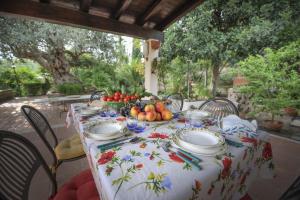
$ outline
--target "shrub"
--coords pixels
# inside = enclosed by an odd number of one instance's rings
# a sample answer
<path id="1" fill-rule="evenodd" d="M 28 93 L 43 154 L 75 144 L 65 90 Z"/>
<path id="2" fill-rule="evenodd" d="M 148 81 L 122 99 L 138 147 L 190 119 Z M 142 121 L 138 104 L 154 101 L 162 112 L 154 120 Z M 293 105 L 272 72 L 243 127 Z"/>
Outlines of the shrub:
<path id="1" fill-rule="evenodd" d="M 85 91 L 84 90 L 81 84 L 73 83 L 65 83 L 63 84 L 57 85 L 57 90 L 61 93 L 67 95 L 72 95 L 81 94 Z"/>
<path id="2" fill-rule="evenodd" d="M 45 83 L 23 83 L 21 87 L 22 95 L 23 96 L 34 96 L 43 95 L 42 86 Z"/>
<path id="3" fill-rule="evenodd" d="M 274 115 L 279 114 L 281 109 L 289 106 L 292 107 L 299 107 L 300 103 L 299 95 L 300 91 L 300 76 L 298 70 L 300 55 L 300 40 L 299 40 L 278 50 L 273 50 L 269 48 L 265 49 L 265 53 L 263 56 L 257 55 L 248 57 L 246 60 L 239 63 L 240 67 L 239 70 L 242 75 L 246 77 L 248 84 L 240 88 L 241 91 L 248 94 L 252 94 L 252 98 L 250 99 L 255 107 L 256 111 L 264 111 L 272 113 L 272 119 L 274 119 Z"/>

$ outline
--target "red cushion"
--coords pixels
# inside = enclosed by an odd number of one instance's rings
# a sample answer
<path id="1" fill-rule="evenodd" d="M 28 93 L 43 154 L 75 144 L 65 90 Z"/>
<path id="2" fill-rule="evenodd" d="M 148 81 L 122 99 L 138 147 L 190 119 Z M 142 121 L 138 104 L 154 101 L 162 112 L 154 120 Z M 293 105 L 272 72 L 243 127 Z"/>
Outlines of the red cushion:
<path id="1" fill-rule="evenodd" d="M 93 179 L 92 174 L 90 170 L 85 170 L 71 179 L 71 180 L 63 185 L 59 190 L 55 196 L 53 200 L 100 200 L 96 186 Z"/>

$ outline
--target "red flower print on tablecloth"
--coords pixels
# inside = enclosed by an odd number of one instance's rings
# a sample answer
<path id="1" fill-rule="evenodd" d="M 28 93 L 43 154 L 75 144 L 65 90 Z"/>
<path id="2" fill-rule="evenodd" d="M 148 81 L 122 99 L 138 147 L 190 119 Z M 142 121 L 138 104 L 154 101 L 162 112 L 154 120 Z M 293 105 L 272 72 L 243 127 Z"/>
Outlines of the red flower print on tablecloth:
<path id="1" fill-rule="evenodd" d="M 262 155 L 265 160 L 268 160 L 272 158 L 272 151 L 271 144 L 268 142 L 264 144 L 264 148 L 262 154 Z"/>
<path id="2" fill-rule="evenodd" d="M 141 163 L 137 164 L 134 166 L 138 169 L 139 169 L 143 168 L 143 164 Z"/>
<path id="3" fill-rule="evenodd" d="M 120 121 L 125 121 L 126 119 L 126 117 L 119 117 L 115 120 Z"/>
<path id="4" fill-rule="evenodd" d="M 178 122 L 181 123 L 185 123 L 186 121 L 186 119 L 182 118 L 184 119 L 178 119 Z"/>
<path id="5" fill-rule="evenodd" d="M 226 157 L 222 160 L 223 166 L 224 167 L 221 173 L 221 178 L 224 179 L 230 175 L 230 173 L 232 161 L 230 157 Z"/>
<path id="6" fill-rule="evenodd" d="M 181 158 L 176 155 L 177 154 L 173 152 L 169 154 L 170 159 L 174 161 L 179 163 L 183 163 L 184 162 Z"/>
<path id="7" fill-rule="evenodd" d="M 103 165 L 112 160 L 112 159 L 115 155 L 117 153 L 113 151 L 110 151 L 102 153 L 100 159 L 99 157 L 98 163 L 99 165 Z"/>
<path id="8" fill-rule="evenodd" d="M 202 184 L 201 183 L 199 180 L 195 180 L 195 187 L 196 185 L 195 189 L 200 191 L 201 189 Z"/>
<path id="9" fill-rule="evenodd" d="M 148 145 L 144 142 L 142 143 L 141 143 L 139 147 L 142 148 L 144 148 Z"/>
<path id="10" fill-rule="evenodd" d="M 246 137 L 242 137 L 241 140 L 243 142 L 248 143 L 252 143 L 256 148 L 257 144 L 257 139 L 253 138 Z"/>
<path id="11" fill-rule="evenodd" d="M 156 138 L 165 139 L 170 137 L 166 134 L 156 133 L 157 132 L 153 133 L 147 138 Z"/>

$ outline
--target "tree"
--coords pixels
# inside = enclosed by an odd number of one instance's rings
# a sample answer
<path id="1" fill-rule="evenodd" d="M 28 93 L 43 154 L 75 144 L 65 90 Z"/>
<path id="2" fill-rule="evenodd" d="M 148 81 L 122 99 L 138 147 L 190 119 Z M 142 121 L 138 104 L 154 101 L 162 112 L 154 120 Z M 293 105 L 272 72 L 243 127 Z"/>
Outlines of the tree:
<path id="1" fill-rule="evenodd" d="M 300 2 L 296 0 L 279 0 L 275 1 L 263 0 L 229 0 L 225 1 L 221 0 L 206 1 L 193 12 L 170 27 L 165 34 L 166 39 L 163 45 L 163 55 L 170 60 L 178 56 L 195 61 L 199 59 L 210 59 L 212 66 L 212 87 L 213 95 L 216 96 L 216 89 L 221 69 L 226 66 L 232 65 L 245 58 L 250 54 L 258 54 L 262 53 L 265 47 L 277 48 L 292 40 L 299 38 L 300 34 Z"/>
<path id="2" fill-rule="evenodd" d="M 134 38 L 133 40 L 132 51 L 132 59 L 141 60 L 141 59 L 143 56 L 142 52 L 141 51 L 141 40 L 139 39 Z"/>
<path id="3" fill-rule="evenodd" d="M 114 57 L 115 45 L 115 40 L 112 35 L 98 32 L 64 26 L 35 21 L 0 17 L 0 57 L 5 58 L 11 58 L 29 59 L 35 61 L 45 68 L 52 76 L 55 84 L 61 84 L 67 82 L 79 82 L 78 78 L 74 76 L 70 73 L 70 66 L 76 66 L 81 56 L 86 53 L 92 54 L 101 60 L 112 62 Z"/>

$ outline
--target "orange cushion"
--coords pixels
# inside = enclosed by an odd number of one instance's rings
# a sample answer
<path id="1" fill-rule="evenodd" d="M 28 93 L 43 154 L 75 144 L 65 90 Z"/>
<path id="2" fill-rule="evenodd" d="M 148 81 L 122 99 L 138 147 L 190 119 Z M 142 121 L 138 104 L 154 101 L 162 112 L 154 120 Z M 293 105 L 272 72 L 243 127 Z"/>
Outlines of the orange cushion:
<path id="1" fill-rule="evenodd" d="M 53 199 L 54 200 L 100 200 L 100 198 L 90 170 L 85 170 L 71 179 L 71 180 L 63 185 L 59 190 Z"/>

